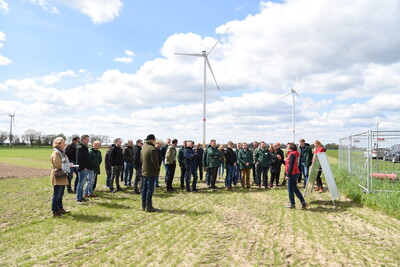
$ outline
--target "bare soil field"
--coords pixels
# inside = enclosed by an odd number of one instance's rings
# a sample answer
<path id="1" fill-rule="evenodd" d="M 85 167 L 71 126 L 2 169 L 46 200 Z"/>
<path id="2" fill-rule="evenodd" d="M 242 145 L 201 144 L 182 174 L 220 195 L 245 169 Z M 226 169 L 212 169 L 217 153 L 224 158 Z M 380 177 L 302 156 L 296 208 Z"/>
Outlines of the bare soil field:
<path id="1" fill-rule="evenodd" d="M 14 165 L 6 163 L 1 163 L 0 161 L 0 179 L 17 178 L 24 178 L 41 177 L 46 176 L 50 174 L 50 170 L 33 168 L 29 167 L 25 167 L 17 165 Z"/>

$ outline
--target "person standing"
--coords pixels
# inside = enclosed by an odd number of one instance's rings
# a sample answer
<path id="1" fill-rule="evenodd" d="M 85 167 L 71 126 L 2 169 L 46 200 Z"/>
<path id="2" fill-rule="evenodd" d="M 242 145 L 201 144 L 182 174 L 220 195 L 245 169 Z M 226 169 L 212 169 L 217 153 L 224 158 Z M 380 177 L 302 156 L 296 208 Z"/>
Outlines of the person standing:
<path id="1" fill-rule="evenodd" d="M 101 146 L 101 142 L 99 141 L 94 141 L 93 144 L 92 148 L 89 149 L 89 156 L 90 154 L 91 163 L 93 171 L 93 182 L 89 185 L 86 188 L 85 192 L 85 196 L 92 197 L 97 197 L 94 193 L 97 183 L 97 178 L 100 173 L 100 165 L 102 161 L 102 155 L 100 150 L 99 150 Z"/>
<path id="2" fill-rule="evenodd" d="M 162 143 L 159 141 L 157 141 L 155 145 L 155 147 L 157 150 L 159 158 L 159 164 L 161 168 L 162 159 L 161 152 Z M 155 183 L 155 187 L 158 188 L 160 187 L 159 182 L 159 177 L 157 177 Z"/>
<path id="3" fill-rule="evenodd" d="M 88 146 L 89 140 L 89 136 L 87 135 L 82 135 L 80 139 L 81 139 L 77 146 L 76 152 L 78 169 L 78 175 L 79 179 L 76 192 L 77 200 L 78 203 L 81 204 L 86 201 L 88 201 L 87 199 L 83 197 L 83 188 L 86 182 L 90 183 L 93 178 L 93 173 L 89 152 Z"/>
<path id="4" fill-rule="evenodd" d="M 274 143 L 276 144 L 271 144 L 270 155 L 271 153 L 271 161 L 270 170 L 271 174 L 270 187 L 271 189 L 273 187 L 273 183 L 275 182 L 277 187 L 279 186 L 280 175 L 281 171 L 281 167 L 284 163 L 284 157 L 283 152 L 280 148 L 280 144 L 278 143 Z"/>
<path id="5" fill-rule="evenodd" d="M 270 167 L 271 163 L 271 155 L 268 149 L 267 148 L 267 144 L 263 141 L 262 141 L 259 146 L 256 150 L 254 161 L 255 161 L 256 169 L 256 183 L 260 189 L 262 185 L 263 186 L 268 189 L 268 171 Z"/>
<path id="6" fill-rule="evenodd" d="M 319 140 L 315 140 L 314 143 L 314 150 L 313 161 L 318 153 L 324 152 L 326 151 Z M 322 172 L 322 168 L 320 167 L 317 174 L 316 180 L 317 184 L 316 191 L 323 192 L 323 185 L 321 177 Z"/>
<path id="7" fill-rule="evenodd" d="M 206 184 L 209 189 L 211 186 L 210 180 L 211 174 L 211 169 L 208 168 L 206 163 L 207 161 L 207 157 L 208 157 L 207 153 L 208 149 L 211 145 L 207 145 L 203 152 L 202 162 L 204 170 L 206 174 Z"/>
<path id="8" fill-rule="evenodd" d="M 254 161 L 255 159 L 255 155 L 257 150 L 259 146 L 258 142 L 257 141 L 253 141 L 252 146 L 253 144 L 253 147 L 249 149 L 252 152 L 253 156 Z M 253 183 L 256 184 L 256 171 L 255 162 L 253 162 L 252 165 L 252 171 L 253 179 Z"/>
<path id="9" fill-rule="evenodd" d="M 304 139 L 300 139 L 299 142 L 299 154 L 300 152 L 299 164 L 300 174 L 298 179 L 298 183 L 302 182 L 301 181 L 302 175 L 304 176 L 304 189 L 306 185 L 308 180 L 309 174 L 309 168 L 312 164 L 312 160 L 313 156 L 312 149 L 310 145 L 311 144 L 306 143 Z"/>
<path id="10" fill-rule="evenodd" d="M 167 188 L 167 192 L 172 192 L 176 190 L 172 187 L 176 166 L 176 147 L 178 143 L 178 141 L 177 139 L 173 139 L 167 150 L 165 158 L 165 162 L 168 169 Z"/>
<path id="11" fill-rule="evenodd" d="M 248 148 L 248 147 L 247 143 L 243 143 L 242 146 L 242 150 L 239 151 L 239 155 L 238 157 L 241 170 L 242 182 L 242 188 L 245 188 L 250 189 L 250 171 L 253 167 L 253 162 L 254 162 L 253 158 L 253 154 Z"/>
<path id="12" fill-rule="evenodd" d="M 124 186 L 132 186 L 133 166 L 133 142 L 132 140 L 128 140 L 126 147 L 125 146 L 123 150 L 124 168 Z"/>
<path id="13" fill-rule="evenodd" d="M 225 151 L 224 146 L 225 145 L 221 144 L 218 149 L 219 149 L 219 150 L 221 154 L 221 160 L 220 158 L 221 163 L 220 167 L 218 169 L 218 177 L 219 179 L 223 178 L 225 167 Z"/>
<path id="14" fill-rule="evenodd" d="M 111 148 L 110 153 L 110 160 L 112 168 L 110 184 L 110 191 L 115 193 L 117 191 L 121 191 L 120 183 L 119 178 L 122 174 L 123 165 L 124 163 L 122 150 L 121 146 L 122 142 L 120 138 L 115 138 L 114 143 Z M 116 184 L 116 189 L 114 192 L 114 180 Z"/>
<path id="15" fill-rule="evenodd" d="M 203 179 L 203 164 L 202 162 L 204 150 L 201 145 L 202 144 L 198 143 L 195 150 L 197 155 L 197 164 L 199 172 L 199 177 L 201 182 Z"/>
<path id="16" fill-rule="evenodd" d="M 138 187 L 139 183 L 141 186 L 142 174 L 142 163 L 140 158 L 141 152 L 143 146 L 143 142 L 141 139 L 137 139 L 139 140 L 136 140 L 136 144 L 134 148 L 133 149 L 133 166 L 135 169 L 134 189 L 134 193 L 136 194 L 140 194 Z"/>
<path id="17" fill-rule="evenodd" d="M 140 157 L 142 164 L 142 184 L 141 191 L 142 207 L 143 211 L 152 212 L 159 211 L 153 207 L 152 198 L 154 190 L 155 184 L 155 179 L 159 176 L 160 168 L 158 153 L 155 147 L 156 140 L 155 135 L 151 134 L 146 137 L 146 143 L 140 153 Z"/>
<path id="18" fill-rule="evenodd" d="M 168 172 L 168 167 L 165 162 L 166 153 L 169 146 L 171 142 L 171 139 L 169 138 L 167 138 L 165 142 L 165 145 L 160 148 L 161 153 L 162 161 L 165 171 L 165 184 L 167 184 Z"/>
<path id="19" fill-rule="evenodd" d="M 224 154 L 225 154 L 226 175 L 225 182 L 225 186 L 227 189 L 228 190 L 232 190 L 232 184 L 235 172 L 235 168 L 237 164 L 237 162 L 236 164 L 237 159 L 235 151 L 233 151 L 233 142 L 229 141 L 227 144 L 227 147 Z"/>
<path id="20" fill-rule="evenodd" d="M 51 183 L 53 187 L 52 207 L 53 217 L 60 217 L 64 214 L 69 213 L 69 211 L 66 211 L 63 206 L 63 201 L 62 201 L 65 189 L 65 186 L 69 185 L 68 177 L 67 176 L 70 170 L 70 168 L 73 163 L 69 162 L 69 160 L 64 151 L 65 146 L 65 142 L 62 137 L 58 137 L 54 140 L 53 145 L 53 152 L 51 156 L 51 159 L 53 167 L 51 173 Z M 58 172 L 61 171 L 65 173 L 65 176 L 56 176 L 56 172 Z"/>
<path id="21" fill-rule="evenodd" d="M 298 197 L 302 204 L 302 208 L 306 208 L 307 204 L 297 186 L 297 180 L 300 173 L 298 166 L 298 160 L 300 155 L 295 144 L 293 143 L 288 143 L 286 147 L 286 151 L 288 152 L 287 156 L 285 160 L 285 178 L 288 182 L 288 192 L 290 203 L 290 205 L 286 207 L 294 210 L 295 206 L 295 201 L 294 194 Z"/>
<path id="22" fill-rule="evenodd" d="M 198 177 L 197 172 L 197 155 L 196 151 L 193 150 L 194 142 L 192 141 L 187 141 L 186 144 L 184 151 L 184 156 L 185 172 L 186 170 L 185 175 L 186 191 L 189 192 L 193 191 L 193 192 L 197 191 L 196 184 L 197 186 L 197 181 Z M 190 185 L 191 181 L 191 177 L 193 174 L 193 181 L 192 186 Z"/>
<path id="23" fill-rule="evenodd" d="M 71 142 L 65 147 L 65 153 L 72 164 L 76 164 L 76 152 L 77 144 L 79 143 L 80 139 L 78 136 L 74 136 L 76 137 L 73 137 Z M 75 193 L 77 187 L 78 179 L 78 173 L 76 168 L 75 167 L 71 167 L 69 172 L 68 175 L 68 181 L 69 183 L 67 187 L 68 193 Z M 74 172 L 76 176 L 74 183 L 74 190 L 72 190 L 72 183 L 73 176 Z"/>
<path id="24" fill-rule="evenodd" d="M 220 150 L 217 147 L 216 140 L 212 139 L 210 142 L 210 145 L 206 150 L 204 154 L 206 158 L 203 158 L 203 165 L 205 165 L 210 173 L 210 187 L 213 191 L 217 188 L 216 185 L 216 181 L 218 169 L 219 166 L 220 168 L 221 160 L 220 162 L 221 156 Z"/>
<path id="25" fill-rule="evenodd" d="M 237 186 L 237 183 L 241 183 L 241 171 L 239 161 L 239 157 L 238 159 L 239 152 L 241 149 L 242 145 L 241 143 L 237 143 L 237 145 L 234 151 L 235 152 L 237 161 L 236 162 L 235 174 L 234 176 L 233 185 Z"/>
<path id="26" fill-rule="evenodd" d="M 104 159 L 105 164 L 106 176 L 106 187 L 109 188 L 110 188 L 110 184 L 112 168 L 109 155 L 110 155 L 111 146 L 108 146 L 107 149 L 107 151 L 105 155 L 105 161 Z"/>
<path id="27" fill-rule="evenodd" d="M 185 179 L 186 169 L 184 162 L 184 152 L 186 145 L 186 141 L 187 143 L 186 139 L 183 143 L 182 147 L 178 150 L 178 161 L 181 173 L 180 180 L 181 185 L 180 186 L 181 190 L 184 190 L 185 186 L 184 188 Z"/>

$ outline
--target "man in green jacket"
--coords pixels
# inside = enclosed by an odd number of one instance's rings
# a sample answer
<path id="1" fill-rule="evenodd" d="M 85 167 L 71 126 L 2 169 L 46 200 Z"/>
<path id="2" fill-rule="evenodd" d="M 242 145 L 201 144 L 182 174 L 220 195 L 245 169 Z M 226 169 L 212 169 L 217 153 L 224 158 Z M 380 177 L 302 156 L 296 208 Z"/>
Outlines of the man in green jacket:
<path id="1" fill-rule="evenodd" d="M 97 183 L 97 177 L 100 173 L 100 165 L 102 161 L 102 155 L 100 150 L 98 149 L 102 146 L 100 141 L 94 141 L 92 146 L 93 147 L 89 149 L 89 155 L 94 177 L 95 178 L 91 180 L 93 181 L 90 185 L 89 182 L 86 188 L 84 197 L 87 198 L 97 197 L 94 193 Z"/>
<path id="2" fill-rule="evenodd" d="M 252 153 L 248 148 L 247 142 L 242 144 L 242 149 L 240 150 L 238 155 L 239 163 L 241 171 L 242 184 L 242 188 L 245 188 L 245 184 L 247 189 L 250 189 L 250 170 L 252 169 L 253 163 L 253 155 Z"/>
<path id="3" fill-rule="evenodd" d="M 298 151 L 300 152 L 299 163 L 300 174 L 298 179 L 298 183 L 302 182 L 301 181 L 302 175 L 304 176 L 304 187 L 305 187 L 308 180 L 309 174 L 309 168 L 312 164 L 312 160 L 313 156 L 312 149 L 310 145 L 311 144 L 305 143 L 305 139 L 300 139 L 299 142 L 299 147 Z"/>
<path id="4" fill-rule="evenodd" d="M 146 137 L 146 145 L 144 145 L 141 151 L 141 156 L 140 156 L 142 164 L 142 184 L 141 188 L 142 206 L 143 211 L 151 212 L 155 212 L 158 210 L 153 207 L 152 200 L 155 184 L 156 179 L 159 175 L 160 169 L 159 158 L 158 153 L 155 147 L 156 140 L 155 135 L 151 134 Z"/>
<path id="5" fill-rule="evenodd" d="M 259 188 L 261 188 L 261 184 L 263 187 L 268 188 L 268 172 L 271 162 L 271 156 L 270 152 L 267 148 L 267 144 L 263 141 L 259 144 L 261 145 L 256 149 L 255 154 L 254 163 L 255 161 L 256 175 L 256 183 Z M 262 176 L 262 181 L 261 179 Z"/>
<path id="6" fill-rule="evenodd" d="M 176 148 L 178 143 L 178 139 L 173 139 L 171 144 L 168 147 L 165 157 L 165 164 L 167 167 L 167 192 L 172 192 L 176 190 L 172 187 L 176 166 L 176 155 L 177 153 Z"/>
<path id="7" fill-rule="evenodd" d="M 221 160 L 221 154 L 218 148 L 217 149 L 216 139 L 215 141 L 214 139 L 210 141 L 210 146 L 205 149 L 203 161 L 203 165 L 206 167 L 210 174 L 210 187 L 213 191 L 217 188 L 216 185 L 216 179 L 218 170 L 218 166 L 219 168 L 221 164 L 220 158 Z"/>

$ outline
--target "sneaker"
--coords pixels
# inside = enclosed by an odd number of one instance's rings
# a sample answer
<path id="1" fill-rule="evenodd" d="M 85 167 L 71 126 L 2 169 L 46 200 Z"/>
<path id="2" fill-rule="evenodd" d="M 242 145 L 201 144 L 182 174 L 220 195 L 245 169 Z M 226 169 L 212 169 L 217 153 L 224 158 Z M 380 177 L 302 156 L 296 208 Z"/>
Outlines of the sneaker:
<path id="1" fill-rule="evenodd" d="M 62 208 L 58 210 L 58 213 L 61 214 L 67 214 L 71 212 L 69 211 L 67 211 L 63 208 Z"/>
<path id="2" fill-rule="evenodd" d="M 58 212 L 53 212 L 53 218 L 59 218 L 63 216 Z"/>
<path id="3" fill-rule="evenodd" d="M 92 194 L 88 196 L 90 197 L 88 198 L 97 198 L 98 196 L 94 194 Z"/>
<path id="4" fill-rule="evenodd" d="M 307 207 L 307 203 L 305 202 L 303 202 L 302 205 L 302 209 L 305 209 Z"/>
<path id="5" fill-rule="evenodd" d="M 321 186 L 319 189 L 319 192 L 323 192 L 323 188 Z"/>

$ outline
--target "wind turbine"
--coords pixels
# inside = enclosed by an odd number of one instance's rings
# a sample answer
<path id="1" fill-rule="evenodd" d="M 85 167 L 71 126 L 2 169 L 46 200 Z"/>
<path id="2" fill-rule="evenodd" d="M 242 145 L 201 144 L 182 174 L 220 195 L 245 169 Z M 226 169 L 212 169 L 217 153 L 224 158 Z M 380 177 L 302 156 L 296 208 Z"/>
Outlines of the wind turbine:
<path id="1" fill-rule="evenodd" d="M 299 70 L 298 68 L 297 71 L 295 83 L 293 87 L 291 88 L 290 93 L 276 100 L 277 101 L 278 101 L 288 96 L 292 95 L 292 135 L 293 143 L 297 142 L 295 140 L 295 98 L 296 96 L 301 98 L 305 100 L 305 102 L 311 105 L 311 104 L 307 102 L 304 98 L 297 93 L 296 89 L 298 80 Z"/>
<path id="2" fill-rule="evenodd" d="M 10 146 L 12 146 L 12 137 L 13 137 L 12 133 L 12 129 L 13 123 L 15 128 L 15 114 L 17 110 L 16 108 L 14 112 L 14 113 L 11 114 L 10 112 L 8 115 L 10 118 L 10 134 L 9 136 Z"/>
<path id="3" fill-rule="evenodd" d="M 219 40 L 213 46 L 208 53 L 206 51 L 202 51 L 202 53 L 200 54 L 177 53 L 174 54 L 176 55 L 191 56 L 199 57 L 203 57 L 204 59 L 204 67 L 203 94 L 203 147 L 205 147 L 206 140 L 206 85 L 206 79 L 207 65 L 212 75 L 217 88 L 219 91 L 219 86 L 217 82 L 210 63 L 208 59 L 208 57 L 217 45 L 222 39 L 229 29 L 229 27 L 223 34 Z"/>

